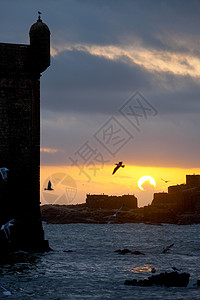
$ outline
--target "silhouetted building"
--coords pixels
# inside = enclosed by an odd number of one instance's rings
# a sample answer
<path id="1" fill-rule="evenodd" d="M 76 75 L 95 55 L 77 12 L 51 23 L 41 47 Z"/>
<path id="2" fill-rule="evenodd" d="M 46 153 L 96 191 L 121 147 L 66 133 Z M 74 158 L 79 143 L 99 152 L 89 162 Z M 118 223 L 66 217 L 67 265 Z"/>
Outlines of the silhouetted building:
<path id="1" fill-rule="evenodd" d="M 4 167 L 9 168 L 7 184 L 1 177 L 0 184 L 0 197 L 1 201 L 0 214 L 0 225 L 14 218 L 18 221 L 18 228 L 15 239 L 16 245 L 20 248 L 26 248 L 44 250 L 48 243 L 44 239 L 40 213 L 40 80 L 41 72 L 45 71 L 50 64 L 50 32 L 48 26 L 38 17 L 37 22 L 31 26 L 29 34 L 30 36 L 30 45 L 16 44 L 0 43 L 0 145 L 0 167 Z"/>
<path id="2" fill-rule="evenodd" d="M 168 189 L 168 193 L 170 194 L 179 193 L 187 189 L 187 188 L 186 184 L 181 184 L 179 185 L 169 186 Z"/>
<path id="3" fill-rule="evenodd" d="M 86 203 L 88 207 L 93 208 L 112 209 L 118 209 L 124 204 L 125 207 L 132 209 L 136 209 L 137 207 L 137 198 L 133 195 L 112 196 L 104 195 L 105 194 L 99 195 L 93 195 L 87 194 Z"/>
<path id="4" fill-rule="evenodd" d="M 189 187 L 200 187 L 200 175 L 196 175 L 194 174 L 192 175 L 186 175 L 186 186 Z"/>
<path id="5" fill-rule="evenodd" d="M 159 208 L 168 209 L 170 209 L 174 211 L 183 212 L 200 212 L 200 175 L 186 175 L 186 184 L 177 185 L 171 186 L 168 187 L 168 193 L 156 193 L 154 194 L 154 198 L 152 202 L 152 206 Z"/>
<path id="6" fill-rule="evenodd" d="M 152 203 L 152 206 L 155 206 L 159 208 L 169 209 L 176 210 L 181 208 L 183 201 L 183 193 L 176 193 L 176 195 L 174 194 L 164 193 L 165 192 L 161 193 L 155 193 L 154 196 Z"/>

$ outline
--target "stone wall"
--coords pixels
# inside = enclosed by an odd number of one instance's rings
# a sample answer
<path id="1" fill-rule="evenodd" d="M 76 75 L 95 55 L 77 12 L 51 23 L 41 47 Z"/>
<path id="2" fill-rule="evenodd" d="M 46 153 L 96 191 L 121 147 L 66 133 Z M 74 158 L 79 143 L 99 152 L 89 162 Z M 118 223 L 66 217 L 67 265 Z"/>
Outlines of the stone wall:
<path id="1" fill-rule="evenodd" d="M 187 212 L 193 213 L 198 212 L 199 212 L 200 208 L 200 192 L 199 181 L 200 175 L 186 175 L 186 184 L 177 185 L 171 186 L 168 187 L 168 193 L 155 193 L 153 198 L 152 205 L 154 207 L 160 208 L 177 211 L 182 213 Z"/>
<path id="2" fill-rule="evenodd" d="M 33 36 L 34 46 L 35 50 L 37 46 L 37 39 L 41 39 L 45 34 L 47 42 L 46 49 L 44 44 L 38 43 L 37 56 L 34 52 L 31 45 L 27 45 L 0 43 L 0 144 L 0 167 L 5 167 L 9 169 L 7 183 L 0 177 L 0 225 L 5 223 L 14 218 L 18 221 L 18 235 L 16 238 L 19 245 L 31 244 L 35 245 L 39 242 L 44 240 L 40 211 L 40 76 L 41 68 L 33 68 L 34 63 L 38 56 L 38 60 L 42 63 L 41 58 L 47 54 L 47 61 L 49 61 L 50 49 L 49 39 L 50 33 L 48 27 L 40 20 L 35 23 L 33 29 L 37 31 L 37 36 Z M 50 65 L 45 61 L 41 71 L 43 71 Z M 43 31 L 40 38 L 38 28 Z"/>
<path id="3" fill-rule="evenodd" d="M 87 206 L 91 208 L 113 209 L 118 209 L 124 204 L 125 207 L 132 209 L 136 209 L 137 207 L 137 198 L 133 195 L 114 196 L 102 195 L 87 195 L 86 202 Z"/>

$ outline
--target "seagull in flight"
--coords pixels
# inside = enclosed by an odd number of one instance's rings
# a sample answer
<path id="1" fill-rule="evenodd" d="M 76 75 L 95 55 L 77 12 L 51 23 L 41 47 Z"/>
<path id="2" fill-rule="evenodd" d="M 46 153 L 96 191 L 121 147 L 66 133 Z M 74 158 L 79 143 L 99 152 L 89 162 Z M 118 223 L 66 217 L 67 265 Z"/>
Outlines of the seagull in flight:
<path id="1" fill-rule="evenodd" d="M 174 243 L 172 243 L 172 244 L 164 248 L 163 249 L 162 253 L 165 253 L 170 250 L 170 248 L 174 246 Z"/>
<path id="2" fill-rule="evenodd" d="M 43 189 L 46 190 L 51 190 L 49 191 L 54 190 L 51 186 L 52 185 L 50 179 L 47 186 L 48 187 Z"/>
<path id="3" fill-rule="evenodd" d="M 119 211 L 124 207 L 124 202 L 123 204 L 113 215 L 105 216 L 104 218 L 116 217 Z"/>
<path id="4" fill-rule="evenodd" d="M 6 181 L 7 181 L 7 171 L 10 171 L 6 168 L 0 168 L 0 172 L 3 180 Z"/>
<path id="5" fill-rule="evenodd" d="M 171 181 L 165 180 L 161 178 L 161 180 L 165 182 L 166 183 L 170 182 Z"/>
<path id="6" fill-rule="evenodd" d="M 11 292 L 7 290 L 7 289 L 2 286 L 0 286 L 0 288 L 4 291 L 2 293 L 7 296 L 10 296 L 11 294 Z"/>
<path id="7" fill-rule="evenodd" d="M 116 172 L 120 167 L 124 168 L 126 166 L 121 164 L 124 162 L 120 162 L 116 164 L 116 166 L 113 171 L 112 175 L 116 173 Z"/>
<path id="8" fill-rule="evenodd" d="M 16 219 L 13 219 L 9 221 L 5 224 L 1 226 L 1 230 L 3 230 L 8 241 L 10 240 L 10 227 L 13 226 L 14 226 L 15 220 Z"/>

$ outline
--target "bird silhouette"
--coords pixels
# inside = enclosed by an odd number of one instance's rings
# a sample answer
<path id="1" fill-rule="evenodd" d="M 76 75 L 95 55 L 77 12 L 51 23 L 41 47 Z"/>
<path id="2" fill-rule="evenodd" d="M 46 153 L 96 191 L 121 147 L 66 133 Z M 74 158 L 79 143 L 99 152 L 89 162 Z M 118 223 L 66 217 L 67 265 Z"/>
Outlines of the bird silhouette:
<path id="1" fill-rule="evenodd" d="M 11 294 L 12 293 L 5 288 L 6 287 L 1 286 L 0 287 L 3 291 L 2 293 L 6 296 L 10 296 Z"/>
<path id="2" fill-rule="evenodd" d="M 170 182 L 171 181 L 165 180 L 161 178 L 161 180 L 165 182 L 166 183 Z"/>
<path id="3" fill-rule="evenodd" d="M 7 181 L 7 171 L 10 171 L 6 168 L 0 168 L 0 172 L 3 180 L 6 181 Z"/>
<path id="4" fill-rule="evenodd" d="M 50 191 L 55 190 L 50 186 L 52 185 L 50 180 L 49 180 L 47 188 L 44 188 L 44 190 L 52 190 Z"/>
<path id="5" fill-rule="evenodd" d="M 10 227 L 13 226 L 14 226 L 15 220 L 16 219 L 13 219 L 9 221 L 5 224 L 1 226 L 1 230 L 3 230 L 8 241 L 10 241 Z"/>
<path id="6" fill-rule="evenodd" d="M 38 13 L 40 16 L 42 14 L 39 10 Z"/>
<path id="7" fill-rule="evenodd" d="M 116 164 L 116 166 L 113 171 L 112 175 L 116 173 L 116 172 L 120 167 L 124 168 L 126 166 L 121 164 L 124 162 L 120 162 Z"/>
<path id="8" fill-rule="evenodd" d="M 112 215 L 106 216 L 103 218 L 107 218 L 116 217 L 118 213 L 124 206 L 124 204 L 122 204 L 122 206 Z"/>
<path id="9" fill-rule="evenodd" d="M 162 253 L 165 253 L 170 250 L 170 248 L 174 246 L 174 243 L 173 243 L 168 246 L 164 248 L 163 247 Z"/>

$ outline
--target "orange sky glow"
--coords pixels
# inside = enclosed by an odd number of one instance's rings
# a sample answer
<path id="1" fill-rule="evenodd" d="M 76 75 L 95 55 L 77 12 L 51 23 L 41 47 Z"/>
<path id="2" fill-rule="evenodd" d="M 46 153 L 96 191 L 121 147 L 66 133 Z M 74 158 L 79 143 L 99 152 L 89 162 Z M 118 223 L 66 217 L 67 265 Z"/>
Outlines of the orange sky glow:
<path id="1" fill-rule="evenodd" d="M 169 185 L 173 185 L 185 183 L 186 174 L 198 173 L 197 169 L 151 167 L 135 166 L 127 166 L 123 169 L 120 169 L 112 176 L 113 165 L 106 165 L 89 180 L 84 174 L 80 174 L 78 167 L 66 166 L 41 166 L 41 204 L 75 204 L 84 203 L 86 198 L 86 194 L 103 194 L 113 195 L 134 194 L 137 198 L 139 207 L 150 204 L 153 198 L 153 193 L 160 192 L 166 192 Z M 143 176 L 150 176 L 154 178 L 156 182 L 156 186 L 154 187 L 147 182 L 143 184 L 144 191 L 141 191 L 138 186 L 138 180 Z M 54 191 L 43 191 L 47 184 L 48 180 L 51 180 Z M 171 181 L 166 184 L 162 179 Z"/>

